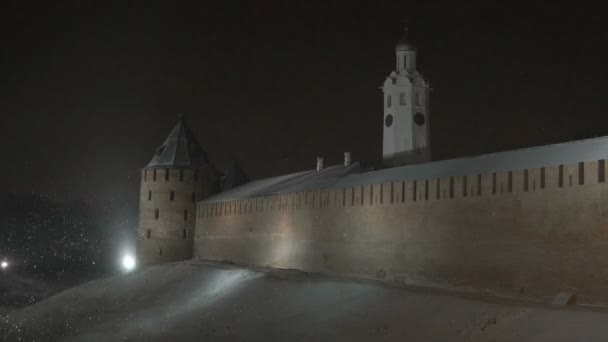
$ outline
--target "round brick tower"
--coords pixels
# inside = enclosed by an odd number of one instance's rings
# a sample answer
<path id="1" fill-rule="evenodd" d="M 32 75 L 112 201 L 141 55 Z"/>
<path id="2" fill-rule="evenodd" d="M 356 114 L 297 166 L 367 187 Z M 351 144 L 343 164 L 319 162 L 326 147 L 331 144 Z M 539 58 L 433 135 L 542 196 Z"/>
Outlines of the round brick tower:
<path id="1" fill-rule="evenodd" d="M 156 151 L 153 158 L 141 172 L 138 238 L 137 255 L 139 264 L 147 265 L 191 259 L 196 216 L 196 202 L 207 197 L 214 192 L 216 183 L 215 171 L 208 161 L 206 153 L 196 140 L 180 115 L 179 120 L 165 141 Z"/>

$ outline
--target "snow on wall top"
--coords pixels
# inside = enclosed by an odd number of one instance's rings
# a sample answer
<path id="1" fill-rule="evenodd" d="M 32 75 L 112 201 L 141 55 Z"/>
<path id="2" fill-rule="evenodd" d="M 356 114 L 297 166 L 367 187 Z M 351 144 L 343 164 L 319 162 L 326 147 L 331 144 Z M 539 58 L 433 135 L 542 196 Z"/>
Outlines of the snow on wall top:
<path id="1" fill-rule="evenodd" d="M 608 159 L 608 136 L 597 138 L 489 154 L 472 157 L 446 160 L 365 172 L 361 172 L 358 162 L 348 167 L 340 166 L 329 167 L 321 171 L 309 171 L 255 181 L 209 198 L 202 202 L 215 202 L 248 198 L 273 194 L 302 191 L 314 189 L 328 189 L 420 179 L 431 179 L 445 177 L 527 169 L 603 159 Z"/>
<path id="2" fill-rule="evenodd" d="M 359 163 L 355 163 L 349 166 L 331 166 L 319 171 L 313 170 L 296 173 L 254 181 L 215 195 L 204 200 L 201 202 L 216 202 L 247 198 L 284 193 L 326 188 L 349 173 L 359 172 Z"/>

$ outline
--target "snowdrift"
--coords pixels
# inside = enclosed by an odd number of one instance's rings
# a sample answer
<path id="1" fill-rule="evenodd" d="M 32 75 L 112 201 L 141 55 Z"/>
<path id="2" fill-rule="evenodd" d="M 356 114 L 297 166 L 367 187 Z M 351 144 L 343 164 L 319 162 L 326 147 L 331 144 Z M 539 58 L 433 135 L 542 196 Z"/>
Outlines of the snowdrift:
<path id="1" fill-rule="evenodd" d="M 0 337 L 8 341 L 342 341 L 604 341 L 608 333 L 608 315 L 600 310 L 580 309 L 552 309 L 546 304 L 527 304 L 487 298 L 479 299 L 451 295 L 433 290 L 410 289 L 371 282 L 309 275 L 295 271 L 254 269 L 219 263 L 190 261 L 146 268 L 134 273 L 94 281 L 72 288 L 31 306 L 12 312 L 1 318 Z"/>

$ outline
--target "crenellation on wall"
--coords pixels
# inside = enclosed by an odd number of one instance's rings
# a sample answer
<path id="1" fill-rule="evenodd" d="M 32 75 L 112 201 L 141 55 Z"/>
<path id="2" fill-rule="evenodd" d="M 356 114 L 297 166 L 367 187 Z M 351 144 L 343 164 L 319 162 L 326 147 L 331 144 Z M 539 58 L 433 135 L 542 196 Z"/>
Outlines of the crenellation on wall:
<path id="1" fill-rule="evenodd" d="M 462 180 L 462 176 L 458 176 L 456 177 L 450 177 L 452 178 L 453 186 L 452 192 L 453 194 L 452 199 L 458 200 L 464 198 L 462 189 L 463 185 Z"/>
<path id="2" fill-rule="evenodd" d="M 214 215 L 213 204 L 204 204 L 199 216 L 225 216 L 251 214 L 267 211 L 271 212 L 304 209 L 322 209 L 385 205 L 394 205 L 400 203 L 470 198 L 502 195 L 509 194 L 509 174 L 511 174 L 511 194 L 518 194 L 558 188 L 559 166 L 545 167 L 452 177 L 372 184 L 360 186 L 325 190 L 320 189 L 289 193 L 277 194 L 253 198 L 215 203 L 217 209 Z M 580 186 L 579 178 L 580 163 L 563 165 L 563 188 L 570 187 L 570 175 L 573 180 L 572 186 Z M 584 185 L 600 183 L 598 161 L 584 162 Z M 449 198 L 451 179 L 453 183 L 453 198 Z M 528 191 L 525 191 L 526 173 L 527 175 Z"/>
<path id="3" fill-rule="evenodd" d="M 589 162 L 585 162 L 585 185 L 597 184 L 598 182 L 598 161 L 587 161 Z"/>
<path id="4" fill-rule="evenodd" d="M 583 163 L 584 184 L 579 184 L 579 163 L 563 165 L 563 187 L 559 188 L 559 165 L 482 174 L 391 182 L 352 187 L 296 192 L 217 203 L 200 202 L 195 245 L 195 256 L 211 259 L 222 259 L 270 266 L 295 268 L 311 271 L 391 279 L 395 276 L 449 282 L 454 285 L 495 288 L 517 291 L 524 286 L 528 294 L 549 295 L 564 285 L 581 290 L 583 298 L 602 297 L 603 289 L 584 280 L 593 272 L 585 263 L 594 263 L 594 268 L 608 269 L 602 260 L 608 260 L 608 253 L 592 247 L 599 239 L 608 243 L 608 231 L 602 228 L 608 217 L 608 188 L 600 181 L 598 160 Z M 229 209 L 228 217 L 222 217 L 222 206 Z M 579 253 L 585 247 L 594 257 Z M 450 198 L 450 180 L 453 180 L 453 198 Z M 509 173 L 511 178 L 511 192 L 509 192 Z M 212 214 L 219 207 L 219 215 Z"/>
<path id="5" fill-rule="evenodd" d="M 386 183 L 381 183 L 380 196 L 379 195 L 380 201 L 380 205 L 385 206 L 389 206 L 394 204 L 392 203 L 391 202 L 391 197 L 392 199 L 391 192 L 391 182 L 384 182 Z"/>

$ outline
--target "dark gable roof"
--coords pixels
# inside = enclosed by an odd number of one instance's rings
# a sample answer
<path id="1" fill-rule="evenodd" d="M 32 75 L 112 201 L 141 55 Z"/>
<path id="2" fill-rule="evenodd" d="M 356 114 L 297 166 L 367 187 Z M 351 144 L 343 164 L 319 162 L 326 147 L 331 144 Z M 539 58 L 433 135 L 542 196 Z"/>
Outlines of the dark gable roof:
<path id="1" fill-rule="evenodd" d="M 209 164 L 206 152 L 202 149 L 190 130 L 186 125 L 180 114 L 180 116 L 177 123 L 165 141 L 156 151 L 152 159 L 145 168 L 177 167 L 190 168 L 206 167 Z"/>
<path id="2" fill-rule="evenodd" d="M 608 136 L 597 138 L 489 154 L 466 158 L 453 159 L 365 172 L 360 172 L 358 164 L 354 164 L 350 167 L 338 166 L 330 167 L 320 172 L 310 171 L 270 178 L 252 182 L 208 198 L 203 202 L 218 202 L 291 192 L 296 192 L 314 189 L 339 189 L 372 184 L 451 177 L 528 169 L 591 161 L 604 159 L 608 159 Z"/>

